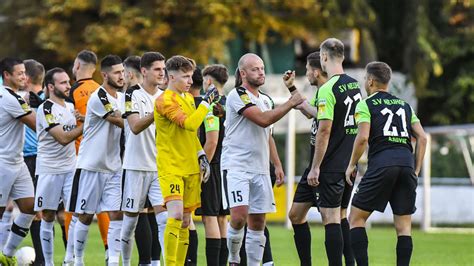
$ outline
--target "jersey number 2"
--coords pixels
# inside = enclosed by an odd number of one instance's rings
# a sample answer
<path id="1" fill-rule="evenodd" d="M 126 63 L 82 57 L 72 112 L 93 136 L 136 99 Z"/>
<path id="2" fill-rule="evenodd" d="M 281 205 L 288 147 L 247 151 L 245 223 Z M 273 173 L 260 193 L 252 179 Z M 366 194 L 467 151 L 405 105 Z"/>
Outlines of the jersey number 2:
<path id="1" fill-rule="evenodd" d="M 386 108 L 384 108 L 381 112 L 384 116 L 388 114 L 388 117 L 383 129 L 383 135 L 386 136 L 393 136 L 395 137 L 399 136 L 398 131 L 396 126 L 392 126 L 392 122 L 394 114 L 390 109 Z M 401 118 L 402 124 L 403 129 L 401 133 L 401 137 L 408 137 L 408 133 L 406 119 L 406 114 L 404 109 L 403 108 L 399 108 L 396 112 L 395 114 L 397 115 Z"/>
<path id="2" fill-rule="evenodd" d="M 351 111 L 353 103 L 356 102 L 360 101 L 362 98 L 361 94 L 360 93 L 356 93 L 352 98 L 349 96 L 348 95 L 344 101 L 344 103 L 347 107 L 347 109 L 344 121 L 344 127 L 351 126 L 355 125 L 354 117 L 353 113 L 351 116 Z"/>

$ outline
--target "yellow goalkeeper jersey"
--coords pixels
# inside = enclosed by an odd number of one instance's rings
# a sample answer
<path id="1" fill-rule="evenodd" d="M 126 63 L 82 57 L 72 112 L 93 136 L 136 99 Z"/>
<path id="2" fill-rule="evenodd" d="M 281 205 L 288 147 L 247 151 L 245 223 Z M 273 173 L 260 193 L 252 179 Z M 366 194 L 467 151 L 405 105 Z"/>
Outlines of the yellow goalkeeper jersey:
<path id="1" fill-rule="evenodd" d="M 156 129 L 157 165 L 159 175 L 170 175 L 185 176 L 199 173 L 199 166 L 197 154 L 202 148 L 197 136 L 197 130 L 202 123 L 208 112 L 208 105 L 202 104 L 196 109 L 193 96 L 188 93 L 180 94 L 168 89 L 156 99 L 155 103 L 154 118 Z"/>

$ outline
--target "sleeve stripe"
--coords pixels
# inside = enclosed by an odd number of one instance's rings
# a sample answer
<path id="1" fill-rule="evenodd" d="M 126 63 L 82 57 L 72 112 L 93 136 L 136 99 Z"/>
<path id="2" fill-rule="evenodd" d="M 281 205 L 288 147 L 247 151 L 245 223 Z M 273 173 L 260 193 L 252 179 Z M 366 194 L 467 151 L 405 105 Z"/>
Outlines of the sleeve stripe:
<path id="1" fill-rule="evenodd" d="M 243 112 L 250 107 L 254 106 L 256 105 L 252 103 L 248 103 L 250 104 L 247 104 L 239 110 L 238 109 L 238 114 L 241 115 L 242 115 Z"/>
<path id="2" fill-rule="evenodd" d="M 101 118 L 105 119 L 111 114 L 115 112 L 112 110 L 108 112 Z"/>
<path id="3" fill-rule="evenodd" d="M 139 112 L 135 111 L 129 111 L 122 114 L 122 116 L 123 119 L 126 119 L 129 115 L 134 114 L 139 114 Z"/>
<path id="4" fill-rule="evenodd" d="M 61 124 L 56 123 L 52 123 L 54 124 L 50 124 L 46 129 L 45 127 L 45 131 L 48 131 L 53 128 Z"/>
<path id="5" fill-rule="evenodd" d="M 19 119 L 25 116 L 30 114 L 31 113 L 33 112 L 31 110 L 27 112 L 26 113 L 21 115 L 15 118 L 18 119 Z"/>

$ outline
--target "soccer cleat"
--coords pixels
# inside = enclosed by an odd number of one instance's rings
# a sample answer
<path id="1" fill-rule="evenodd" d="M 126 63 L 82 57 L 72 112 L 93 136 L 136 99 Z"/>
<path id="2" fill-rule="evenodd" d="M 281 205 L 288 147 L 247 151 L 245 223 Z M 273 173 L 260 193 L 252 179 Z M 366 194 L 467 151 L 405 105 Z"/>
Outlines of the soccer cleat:
<path id="1" fill-rule="evenodd" d="M 0 265 L 7 266 L 18 266 L 16 257 L 8 257 L 6 256 L 2 253 L 0 253 Z"/>

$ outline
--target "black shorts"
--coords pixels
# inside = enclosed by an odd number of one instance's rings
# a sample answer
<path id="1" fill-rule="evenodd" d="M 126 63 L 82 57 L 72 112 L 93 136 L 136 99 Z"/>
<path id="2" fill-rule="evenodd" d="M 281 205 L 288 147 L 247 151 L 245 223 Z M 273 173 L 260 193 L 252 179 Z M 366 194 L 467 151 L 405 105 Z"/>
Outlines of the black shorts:
<path id="1" fill-rule="evenodd" d="M 227 184 L 225 176 L 221 177 L 220 163 L 211 163 L 211 171 L 209 179 L 206 183 L 201 183 L 201 207 L 195 210 L 195 215 L 216 216 L 229 215 L 230 213 L 229 209 L 223 209 L 223 200 L 227 200 L 227 196 L 223 196 L 222 186 L 225 194 L 227 191 Z"/>
<path id="2" fill-rule="evenodd" d="M 319 178 L 319 184 L 316 188 L 316 190 L 319 195 L 318 206 L 325 208 L 335 208 L 339 207 L 343 208 L 347 208 L 350 198 L 352 190 L 352 187 L 347 184 L 345 180 L 345 173 L 337 173 L 321 172 Z"/>
<path id="3" fill-rule="evenodd" d="M 307 176 L 309 172 L 309 169 L 307 168 L 304 173 L 297 186 L 294 197 L 293 202 L 298 203 L 304 203 L 311 202 L 313 207 L 318 207 L 317 203 L 318 201 L 318 194 L 316 190 L 316 187 L 310 186 L 307 182 Z"/>
<path id="4" fill-rule="evenodd" d="M 412 167 L 394 166 L 374 169 L 368 169 L 361 181 L 352 200 L 352 205 L 365 211 L 371 212 L 375 210 L 383 213 L 389 201 L 394 215 L 408 215 L 412 214 L 416 211 L 415 202 L 416 196 L 417 178 Z"/>
<path id="5" fill-rule="evenodd" d="M 311 202 L 313 207 L 337 208 L 335 207 L 347 208 L 350 201 L 352 191 L 352 187 L 345 181 L 345 177 L 343 173 L 321 173 L 319 178 L 320 184 L 319 186 L 315 187 L 308 185 L 307 180 L 307 176 L 310 170 L 307 167 L 297 187 L 293 201 L 294 202 Z M 343 181 L 344 187 L 340 188 Z"/>

